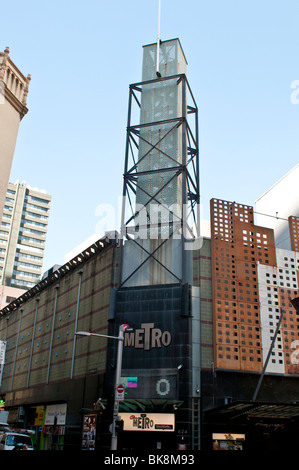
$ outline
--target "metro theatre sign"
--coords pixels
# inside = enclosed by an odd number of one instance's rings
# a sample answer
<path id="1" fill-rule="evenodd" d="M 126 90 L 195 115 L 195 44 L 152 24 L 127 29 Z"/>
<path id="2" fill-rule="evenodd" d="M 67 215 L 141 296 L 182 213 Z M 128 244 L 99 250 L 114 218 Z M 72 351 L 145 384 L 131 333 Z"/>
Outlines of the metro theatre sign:
<path id="1" fill-rule="evenodd" d="M 192 325 L 192 318 L 188 308 L 182 308 L 185 303 L 185 292 L 179 284 L 170 284 L 172 285 L 135 287 L 123 288 L 118 291 L 114 315 L 109 334 L 117 336 L 119 325 L 126 324 L 130 326 L 124 333 L 121 380 L 125 387 L 124 400 L 148 400 L 156 399 L 163 400 L 178 400 L 180 396 L 188 396 L 191 382 L 189 376 L 192 364 L 192 343 L 191 339 Z M 109 358 L 117 357 L 117 342 L 111 342 Z M 136 420 L 130 423 L 139 423 L 143 421 Z M 109 366 L 113 361 L 109 359 Z M 149 423 L 153 421 L 145 421 Z"/>
<path id="2" fill-rule="evenodd" d="M 156 413 L 120 413 L 121 418 L 124 422 L 124 431 L 168 431 L 173 432 L 175 429 L 175 421 L 174 414 Z"/>
<path id="3" fill-rule="evenodd" d="M 129 328 L 124 333 L 124 346 L 122 364 L 123 369 L 156 369 L 160 367 L 171 369 L 176 369 L 180 364 L 184 364 L 185 371 L 188 366 L 191 345 L 190 338 L 190 317 L 181 315 L 179 308 L 177 311 L 171 311 L 133 312 L 117 314 L 115 325 L 114 335 L 119 324 L 128 324 Z M 118 345 L 114 344 L 112 346 L 116 349 Z"/>
<path id="4" fill-rule="evenodd" d="M 151 349 L 165 347 L 170 346 L 172 338 L 170 331 L 163 331 L 159 328 L 155 328 L 155 323 L 141 323 L 140 328 L 138 328 L 133 331 L 126 332 L 124 336 L 124 347 L 132 347 L 138 349 L 150 350 Z"/>

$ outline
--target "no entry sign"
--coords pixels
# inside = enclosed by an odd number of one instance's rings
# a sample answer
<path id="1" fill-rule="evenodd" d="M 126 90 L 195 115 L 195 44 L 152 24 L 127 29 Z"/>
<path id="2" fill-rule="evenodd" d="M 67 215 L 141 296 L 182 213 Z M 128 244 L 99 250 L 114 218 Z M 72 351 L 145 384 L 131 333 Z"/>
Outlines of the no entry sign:
<path id="1" fill-rule="evenodd" d="M 119 400 L 124 400 L 124 390 L 125 388 L 123 384 L 119 384 L 116 389 L 116 399 Z"/>

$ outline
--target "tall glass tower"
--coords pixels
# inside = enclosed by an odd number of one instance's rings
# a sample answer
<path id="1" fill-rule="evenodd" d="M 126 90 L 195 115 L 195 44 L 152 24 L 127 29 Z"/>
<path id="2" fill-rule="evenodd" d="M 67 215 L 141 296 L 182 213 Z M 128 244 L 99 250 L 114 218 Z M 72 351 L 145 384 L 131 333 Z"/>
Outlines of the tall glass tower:
<path id="1" fill-rule="evenodd" d="M 173 39 L 144 47 L 142 74 L 142 82 L 131 85 L 130 89 L 125 166 L 124 172 L 123 211 L 121 231 L 124 243 L 121 257 L 120 284 L 125 286 L 140 285 L 152 285 L 164 283 L 187 282 L 190 277 L 191 264 L 190 249 L 186 246 L 198 236 L 199 216 L 199 178 L 197 120 L 197 107 L 186 78 L 187 62 L 179 40 Z M 156 70 L 156 62 L 159 51 L 159 71 Z"/>

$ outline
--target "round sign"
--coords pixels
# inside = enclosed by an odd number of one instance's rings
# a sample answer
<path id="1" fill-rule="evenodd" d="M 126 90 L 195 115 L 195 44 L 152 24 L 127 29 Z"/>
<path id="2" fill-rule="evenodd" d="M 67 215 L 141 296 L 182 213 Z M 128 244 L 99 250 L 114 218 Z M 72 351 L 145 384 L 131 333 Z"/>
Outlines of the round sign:
<path id="1" fill-rule="evenodd" d="M 121 394 L 122 393 L 124 392 L 124 388 L 125 388 L 123 384 L 119 384 L 117 387 L 117 392 Z"/>

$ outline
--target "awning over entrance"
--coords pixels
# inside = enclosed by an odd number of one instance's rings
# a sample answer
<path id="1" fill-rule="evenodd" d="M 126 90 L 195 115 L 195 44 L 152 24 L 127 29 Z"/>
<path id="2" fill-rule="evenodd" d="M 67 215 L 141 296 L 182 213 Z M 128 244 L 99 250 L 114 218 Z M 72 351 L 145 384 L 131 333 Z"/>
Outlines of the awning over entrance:
<path id="1" fill-rule="evenodd" d="M 152 411 L 157 412 L 173 412 L 180 407 L 183 403 L 182 401 L 174 400 L 152 400 L 141 399 L 137 400 L 125 400 L 119 402 L 119 412 L 148 412 Z"/>
<path id="2" fill-rule="evenodd" d="M 247 402 L 234 402 L 220 407 L 211 409 L 204 412 L 205 418 L 206 420 L 211 422 L 234 423 L 246 421 L 250 418 L 255 419 L 287 420 L 297 418 L 299 418 L 299 403 L 291 403 L 287 404 L 281 403 L 269 403 Z"/>
<path id="3" fill-rule="evenodd" d="M 119 402 L 119 412 L 124 412 L 147 413 L 151 412 L 160 413 L 172 413 L 176 411 L 183 403 L 183 401 L 173 400 L 168 400 L 133 399 L 129 400 L 127 399 Z M 99 410 L 105 410 L 107 407 L 107 399 L 99 399 L 94 407 L 94 411 Z"/>

